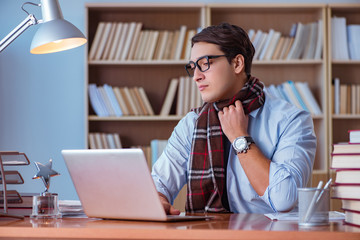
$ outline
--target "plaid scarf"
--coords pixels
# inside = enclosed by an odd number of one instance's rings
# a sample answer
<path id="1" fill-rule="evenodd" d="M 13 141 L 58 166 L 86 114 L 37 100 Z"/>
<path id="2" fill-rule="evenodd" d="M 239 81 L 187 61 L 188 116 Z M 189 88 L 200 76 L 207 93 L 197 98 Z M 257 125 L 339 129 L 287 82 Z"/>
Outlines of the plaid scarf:
<path id="1" fill-rule="evenodd" d="M 224 212 L 228 211 L 223 206 L 221 200 L 223 193 L 227 189 L 224 185 L 225 181 L 225 174 L 223 140 L 223 134 L 217 112 L 239 100 L 243 103 L 245 114 L 247 114 L 263 105 L 265 101 L 265 96 L 263 90 L 264 84 L 254 77 L 250 77 L 242 89 L 232 98 L 213 103 L 206 103 L 200 108 L 193 109 L 199 116 L 196 123 L 192 141 L 192 148 L 190 156 L 190 170 L 188 176 L 188 183 L 186 209 L 187 212 Z"/>

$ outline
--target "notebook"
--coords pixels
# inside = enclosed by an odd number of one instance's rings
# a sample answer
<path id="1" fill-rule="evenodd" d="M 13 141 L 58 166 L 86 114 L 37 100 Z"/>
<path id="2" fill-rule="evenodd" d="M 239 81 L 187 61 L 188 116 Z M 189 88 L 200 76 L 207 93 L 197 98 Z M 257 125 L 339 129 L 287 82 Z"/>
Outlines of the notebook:
<path id="1" fill-rule="evenodd" d="M 200 216 L 166 215 L 153 182 L 145 157 L 141 149 L 131 148 L 127 149 L 102 149 L 62 150 L 62 154 L 79 198 L 85 213 L 89 217 L 112 219 L 155 221 L 176 221 L 203 220 L 211 218 L 210 216 Z"/>

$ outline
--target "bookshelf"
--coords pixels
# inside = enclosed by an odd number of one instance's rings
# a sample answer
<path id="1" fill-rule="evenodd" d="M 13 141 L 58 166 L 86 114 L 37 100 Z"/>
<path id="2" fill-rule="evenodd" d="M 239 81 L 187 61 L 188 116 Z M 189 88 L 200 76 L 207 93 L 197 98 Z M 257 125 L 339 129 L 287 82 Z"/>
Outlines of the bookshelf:
<path id="1" fill-rule="evenodd" d="M 353 24 L 360 24 L 360 4 L 329 4 L 327 9 L 328 37 L 329 44 L 328 45 L 328 76 L 327 87 L 329 90 L 329 98 L 328 102 L 330 103 L 329 112 L 329 139 L 330 139 L 328 151 L 330 155 L 333 149 L 332 144 L 343 142 L 348 142 L 349 138 L 348 129 L 360 129 L 360 113 L 350 113 L 336 114 L 334 108 L 335 108 L 333 82 L 334 78 L 339 78 L 341 84 L 345 84 L 349 85 L 354 84 L 360 84 L 360 78 L 358 77 L 360 73 L 360 60 L 355 60 L 345 59 L 340 60 L 335 58 L 331 48 L 333 41 L 331 37 L 332 31 L 332 24 L 331 17 L 342 17 L 346 19 L 346 25 Z M 332 200 L 333 208 L 338 209 L 341 207 L 341 201 L 337 200 Z M 335 171 L 329 171 L 334 180 L 335 175 Z M 329 158 L 331 161 L 331 157 L 329 154 Z"/>
<path id="2" fill-rule="evenodd" d="M 342 15 L 346 17 L 349 23 L 360 23 L 360 5 L 354 4 L 209 4 L 129 3 L 86 3 L 86 30 L 89 42 L 88 47 L 89 52 L 93 42 L 97 27 L 100 22 L 141 22 L 144 30 L 177 30 L 182 25 L 186 25 L 188 29 L 196 29 L 226 21 L 241 26 L 247 31 L 251 29 L 266 31 L 273 29 L 284 35 L 288 35 L 293 24 L 299 22 L 305 24 L 321 20 L 323 25 L 320 31 L 323 35 L 321 59 L 262 60 L 253 60 L 252 74 L 262 80 L 266 85 L 273 84 L 277 85 L 289 80 L 296 82 L 306 82 L 310 88 L 322 111 L 320 115 L 313 115 L 313 121 L 318 142 L 313 174 L 312 185 L 316 186 L 319 180 L 327 181 L 329 174 L 329 161 L 332 148 L 331 143 L 347 140 L 347 128 L 360 128 L 360 115 L 334 115 L 331 110 L 333 107 L 331 89 L 331 79 L 338 75 L 350 82 L 360 82 L 350 76 L 358 76 L 360 61 L 339 61 L 331 60 L 330 17 L 334 15 Z M 152 139 L 167 139 L 181 117 L 176 115 L 173 106 L 170 116 L 159 116 L 169 82 L 172 78 L 186 75 L 184 67 L 188 60 L 89 60 L 87 51 L 86 56 L 86 133 L 97 132 L 119 133 L 123 147 L 128 147 L 142 145 L 149 145 Z M 87 86 L 92 83 L 99 85 L 107 84 L 120 87 L 144 87 L 155 114 L 150 116 L 97 117 L 89 103 Z"/>
<path id="3" fill-rule="evenodd" d="M 327 97 L 326 78 L 326 66 L 327 54 L 325 50 L 326 42 L 324 37 L 323 40 L 323 50 L 322 58 L 317 60 L 313 59 L 271 60 L 256 60 L 253 62 L 252 75 L 256 76 L 267 85 L 272 84 L 280 84 L 288 80 L 307 82 L 322 110 L 322 114 L 313 116 L 315 131 L 318 141 L 317 151 L 314 166 L 313 179 L 312 181 L 315 186 L 320 179 L 327 179 L 328 168 L 327 153 L 328 140 L 327 107 L 328 109 Z M 207 7 L 207 22 L 210 24 L 218 24 L 222 22 L 228 22 L 242 26 L 247 32 L 250 29 L 266 31 L 273 29 L 280 32 L 284 36 L 289 35 L 292 24 L 300 22 L 304 24 L 321 20 L 324 24 L 326 21 L 326 5 L 320 4 L 295 5 L 277 4 L 266 5 L 252 4 L 209 4 Z M 326 36 L 326 28 L 322 27 L 323 36 Z"/>

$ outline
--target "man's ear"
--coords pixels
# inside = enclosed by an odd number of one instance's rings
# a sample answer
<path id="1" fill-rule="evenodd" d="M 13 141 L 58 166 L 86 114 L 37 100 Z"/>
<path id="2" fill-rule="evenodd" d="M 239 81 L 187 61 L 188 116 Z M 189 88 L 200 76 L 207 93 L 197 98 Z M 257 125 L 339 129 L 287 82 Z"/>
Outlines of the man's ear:
<path id="1" fill-rule="evenodd" d="M 235 73 L 240 73 L 245 70 L 245 65 L 244 58 L 242 54 L 239 54 L 233 58 L 234 69 Z"/>

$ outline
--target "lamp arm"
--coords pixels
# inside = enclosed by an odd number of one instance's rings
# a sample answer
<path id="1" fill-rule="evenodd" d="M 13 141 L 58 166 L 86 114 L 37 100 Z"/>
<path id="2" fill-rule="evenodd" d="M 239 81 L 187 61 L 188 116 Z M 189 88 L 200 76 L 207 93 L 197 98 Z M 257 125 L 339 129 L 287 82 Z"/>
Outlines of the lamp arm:
<path id="1" fill-rule="evenodd" d="M 35 25 L 39 23 L 33 14 L 29 14 L 19 25 L 15 28 L 4 38 L 0 41 L 0 52 L 1 52 L 11 43 L 19 36 L 28 28 L 33 25 Z"/>

